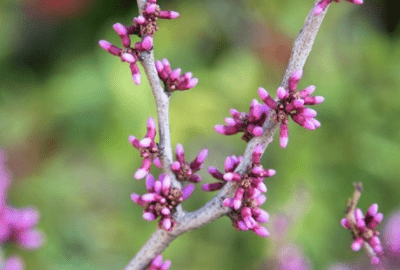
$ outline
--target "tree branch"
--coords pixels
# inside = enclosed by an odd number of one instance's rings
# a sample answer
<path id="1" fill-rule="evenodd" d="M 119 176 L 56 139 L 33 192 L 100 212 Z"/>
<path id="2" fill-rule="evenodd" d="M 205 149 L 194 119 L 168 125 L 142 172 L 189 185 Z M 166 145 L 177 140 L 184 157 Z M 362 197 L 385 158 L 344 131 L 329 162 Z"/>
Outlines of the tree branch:
<path id="1" fill-rule="evenodd" d="M 223 198 L 232 197 L 235 191 L 234 183 L 230 182 L 225 185 L 215 197 L 199 210 L 176 217 L 177 224 L 171 232 L 166 232 L 162 230 L 157 230 L 127 266 L 124 270 L 141 270 L 148 266 L 152 259 L 159 254 L 178 236 L 186 232 L 200 227 L 220 217 L 229 213 L 230 209 L 222 205 Z M 295 41 L 290 60 L 281 85 L 287 89 L 289 78 L 293 71 L 298 69 L 302 69 L 310 52 L 316 36 L 325 15 L 327 8 L 321 15 L 314 16 L 314 6 L 309 13 L 302 29 Z M 145 69 L 155 97 L 157 105 L 159 118 L 160 140 L 161 142 L 161 135 L 165 136 L 164 140 L 168 139 L 168 143 L 164 141 L 163 149 L 165 157 L 162 164 L 165 165 L 173 158 L 167 154 L 171 152 L 169 133 L 169 125 L 168 112 L 169 99 L 160 84 L 154 64 L 153 52 L 143 54 L 143 65 Z M 248 142 L 242 161 L 234 172 L 243 174 L 251 163 L 253 148 L 259 144 L 263 145 L 263 152 L 273 140 L 273 136 L 279 125 L 274 119 L 275 112 L 271 111 L 263 126 L 264 134 L 260 137 L 256 137 Z M 137 0 L 140 12 L 141 12 L 147 0 Z M 164 133 L 168 130 L 168 134 Z"/>

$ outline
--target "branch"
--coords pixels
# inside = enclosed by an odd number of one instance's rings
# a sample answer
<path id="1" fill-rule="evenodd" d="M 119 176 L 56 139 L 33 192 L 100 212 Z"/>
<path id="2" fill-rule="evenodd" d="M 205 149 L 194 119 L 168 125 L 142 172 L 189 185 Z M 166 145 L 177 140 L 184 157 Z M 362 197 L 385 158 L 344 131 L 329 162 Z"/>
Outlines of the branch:
<path id="1" fill-rule="evenodd" d="M 226 184 L 216 196 L 204 206 L 197 211 L 178 216 L 176 219 L 177 224 L 172 232 L 166 232 L 162 230 L 157 230 L 127 266 L 124 270 L 141 270 L 148 266 L 152 259 L 159 254 L 178 236 L 186 232 L 200 227 L 229 213 L 230 209 L 222 205 L 223 198 L 232 197 L 235 191 L 234 184 L 231 182 Z M 159 118 L 160 138 L 160 145 L 162 134 L 163 136 L 163 167 L 165 167 L 172 158 L 169 131 L 169 126 L 168 111 L 169 99 L 167 95 L 160 84 L 154 64 L 153 52 L 148 53 L 144 53 L 142 62 L 152 88 L 156 100 Z M 316 36 L 325 15 L 327 8 L 321 15 L 314 16 L 314 6 L 309 13 L 305 23 L 299 35 L 295 41 L 290 60 L 281 85 L 287 89 L 289 78 L 293 71 L 298 69 L 302 69 L 310 52 Z M 235 172 L 242 174 L 246 171 L 251 162 L 252 153 L 255 146 L 261 143 L 264 152 L 273 139 L 273 136 L 279 125 L 274 119 L 274 112 L 271 111 L 263 126 L 264 133 L 263 136 L 253 138 L 247 145 L 242 161 Z M 143 9 L 147 0 L 137 0 L 140 13 Z"/>
<path id="2" fill-rule="evenodd" d="M 141 52 L 141 62 L 144 69 L 154 96 L 157 109 L 159 133 L 160 141 L 158 146 L 159 152 L 159 156 L 163 166 L 163 173 L 166 175 L 170 175 L 172 180 L 172 186 L 177 188 L 181 188 L 180 182 L 176 180 L 175 174 L 171 170 L 170 166 L 172 162 L 172 151 L 170 131 L 169 112 L 169 95 L 164 89 L 160 82 L 158 74 L 156 70 L 155 65 L 153 50 L 147 52 Z M 146 4 L 146 0 L 137 0 L 138 6 L 141 14 Z"/>

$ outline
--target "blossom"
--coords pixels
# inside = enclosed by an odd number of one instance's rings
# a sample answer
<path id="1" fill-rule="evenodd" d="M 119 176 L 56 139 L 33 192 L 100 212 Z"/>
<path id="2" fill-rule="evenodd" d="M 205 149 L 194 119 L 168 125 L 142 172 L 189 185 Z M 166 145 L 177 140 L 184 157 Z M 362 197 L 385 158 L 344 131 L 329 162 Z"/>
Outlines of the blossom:
<path id="1" fill-rule="evenodd" d="M 168 60 L 164 58 L 162 61 L 156 61 L 155 66 L 158 73 L 159 78 L 164 82 L 166 90 L 170 92 L 178 90 L 182 91 L 190 89 L 196 86 L 198 82 L 198 78 L 192 78 L 192 73 L 188 72 L 182 75 L 181 74 L 181 69 L 179 68 L 172 70 L 170 64 Z"/>
<path id="2" fill-rule="evenodd" d="M 230 109 L 230 113 L 233 118 L 224 118 L 227 126 L 221 125 L 217 125 L 214 127 L 215 131 L 221 134 L 226 135 L 231 135 L 236 134 L 240 132 L 244 132 L 242 139 L 248 142 L 251 138 L 260 136 L 264 133 L 262 127 L 268 115 L 269 109 L 266 105 L 261 105 L 255 98 L 250 105 L 249 113 L 239 112 L 234 109 Z"/>
<path id="3" fill-rule="evenodd" d="M 188 181 L 193 183 L 197 183 L 201 181 L 201 177 L 195 173 L 200 170 L 204 163 L 207 157 L 208 153 L 208 149 L 203 149 L 193 161 L 189 164 L 186 162 L 185 157 L 184 149 L 182 145 L 178 144 L 175 151 L 177 160 L 171 164 L 171 169 L 175 174 L 179 181 Z"/>
<path id="4" fill-rule="evenodd" d="M 5 263 L 4 266 L 3 270 L 23 270 L 25 267 L 23 260 L 20 257 L 16 256 L 12 256 L 8 258 Z"/>
<path id="5" fill-rule="evenodd" d="M 322 0 L 318 2 L 314 9 L 314 15 L 318 15 L 322 13 L 327 7 L 330 3 L 334 1 L 336 2 L 340 2 L 340 0 Z M 363 4 L 363 0 L 347 0 L 348 2 L 359 5 Z"/>
<path id="6" fill-rule="evenodd" d="M 225 161 L 225 174 L 213 167 L 209 167 L 209 173 L 219 181 L 215 183 L 206 184 L 201 187 L 205 191 L 214 191 L 222 188 L 227 182 L 236 181 L 237 189 L 233 198 L 226 198 L 223 202 L 224 206 L 231 208 L 232 212 L 228 214 L 232 221 L 233 226 L 238 230 L 243 231 L 251 230 L 257 234 L 263 237 L 269 236 L 269 231 L 258 223 L 264 223 L 269 221 L 269 215 L 266 211 L 258 208 L 267 200 L 263 193 L 267 192 L 267 188 L 263 181 L 265 177 L 272 177 L 276 172 L 271 169 L 264 169 L 260 162 L 261 155 L 263 150 L 262 145 L 258 145 L 253 149 L 252 162 L 244 174 L 240 174 L 235 171 L 242 160 L 242 157 L 228 156 Z"/>
<path id="7" fill-rule="evenodd" d="M 141 179 L 145 177 L 149 173 L 152 162 L 154 161 L 159 168 L 161 165 L 159 159 L 157 158 L 158 152 L 158 146 L 155 141 L 156 133 L 156 125 L 154 119 L 150 116 L 147 122 L 147 132 L 143 140 L 139 140 L 134 136 L 129 136 L 129 141 L 135 148 L 139 150 L 140 154 L 143 158 L 141 167 L 135 172 L 134 177 L 136 179 Z"/>
<path id="8" fill-rule="evenodd" d="M 148 269 L 151 270 L 168 270 L 171 265 L 171 261 L 167 260 L 163 262 L 162 259 L 163 259 L 161 254 L 155 257 L 150 264 L 150 265 Z"/>
<path id="9" fill-rule="evenodd" d="M 6 168 L 6 161 L 5 156 L 0 149 L 0 227 L 0 246 L 6 243 L 14 243 L 25 249 L 30 250 L 36 249 L 42 245 L 44 241 L 44 237 L 42 232 L 35 228 L 40 218 L 39 212 L 35 209 L 31 207 L 21 208 L 16 208 L 8 204 L 7 199 L 8 192 L 11 181 L 10 176 Z M 4 265 L 4 269 L 12 270 L 19 270 L 24 268 L 24 264 L 21 258 L 14 256 L 8 259 Z"/>
<path id="10" fill-rule="evenodd" d="M 354 211 L 354 221 L 349 220 L 348 218 L 344 218 L 341 220 L 341 224 L 345 229 L 352 230 L 354 240 L 351 247 L 354 251 L 360 250 L 362 246 L 366 243 L 371 247 L 374 253 L 371 257 L 371 264 L 379 264 L 380 260 L 376 254 L 383 254 L 383 249 L 379 237 L 379 233 L 376 229 L 383 219 L 383 214 L 378 212 L 378 205 L 375 203 L 370 206 L 365 216 L 363 214 L 362 210 L 358 208 Z"/>
<path id="11" fill-rule="evenodd" d="M 158 227 L 170 232 L 174 227 L 176 223 L 173 217 L 177 206 L 183 201 L 190 197 L 194 189 L 194 185 L 190 184 L 181 189 L 171 187 L 171 177 L 168 175 L 161 174 L 158 181 L 155 181 L 154 177 L 149 173 L 146 178 L 146 186 L 148 193 L 141 196 L 135 193 L 134 192 L 131 196 L 132 201 L 144 208 L 143 213 L 143 219 L 150 221 L 154 220 L 158 217 L 160 217 Z"/>
<path id="12" fill-rule="evenodd" d="M 165 19 L 173 19 L 179 17 L 179 13 L 172 11 L 162 11 L 156 3 L 156 0 L 147 1 L 145 8 L 140 16 L 134 18 L 132 24 L 127 26 L 120 23 L 113 24 L 113 28 L 120 37 L 124 49 L 122 49 L 105 40 L 100 40 L 99 43 L 100 47 L 112 54 L 121 58 L 122 61 L 129 63 L 130 69 L 132 74 L 133 82 L 137 85 L 141 83 L 141 77 L 137 62 L 140 58 L 140 53 L 146 51 L 152 50 L 153 46 L 153 35 L 158 29 L 157 22 L 158 18 Z M 136 35 L 141 37 L 141 41 L 135 43 L 133 47 L 131 47 L 131 42 L 130 35 Z"/>
<path id="13" fill-rule="evenodd" d="M 321 126 L 320 122 L 313 118 L 318 114 L 315 110 L 305 107 L 305 105 L 314 105 L 322 103 L 325 99 L 321 96 L 310 96 L 315 90 L 315 86 L 311 85 L 302 90 L 297 93 L 297 86 L 302 76 L 302 70 L 298 70 L 293 72 L 289 79 L 288 90 L 284 89 L 283 87 L 279 87 L 277 90 L 278 101 L 276 101 L 270 96 L 266 90 L 260 87 L 259 90 L 259 94 L 264 103 L 271 109 L 275 110 L 276 113 L 275 120 L 280 123 L 280 144 L 282 148 L 286 148 L 288 141 L 288 115 L 298 124 L 309 130 L 313 130 Z"/>

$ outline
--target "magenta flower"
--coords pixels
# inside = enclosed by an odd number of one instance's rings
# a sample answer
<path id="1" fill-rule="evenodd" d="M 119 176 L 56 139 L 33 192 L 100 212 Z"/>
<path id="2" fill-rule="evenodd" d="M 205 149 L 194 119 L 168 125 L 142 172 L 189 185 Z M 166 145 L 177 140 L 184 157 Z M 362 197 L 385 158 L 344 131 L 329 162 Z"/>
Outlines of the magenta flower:
<path id="1" fill-rule="evenodd" d="M 149 173 L 146 178 L 146 185 L 148 193 L 141 196 L 134 193 L 131 196 L 132 201 L 144 208 L 143 213 L 143 219 L 150 221 L 154 220 L 158 217 L 160 217 L 158 227 L 163 229 L 166 231 L 171 231 L 176 224 L 173 218 L 176 208 L 180 203 L 190 197 L 194 189 L 194 185 L 190 184 L 186 186 L 181 190 L 180 189 L 171 187 L 171 177 L 168 175 L 161 174 L 158 181 L 155 181 L 154 177 Z"/>
<path id="2" fill-rule="evenodd" d="M 327 7 L 330 3 L 334 1 L 336 2 L 340 2 L 340 0 L 322 0 L 318 2 L 314 9 L 314 15 L 318 15 L 322 13 Z M 363 4 L 363 0 L 345 0 L 351 3 L 359 5 Z"/>
<path id="3" fill-rule="evenodd" d="M 23 270 L 25 267 L 23 260 L 20 257 L 16 256 L 12 256 L 8 258 L 5 263 L 4 266 L 3 270 Z"/>
<path id="4" fill-rule="evenodd" d="M 186 162 L 185 157 L 184 149 L 182 145 L 178 144 L 175 151 L 176 153 L 176 157 L 177 161 L 173 162 L 171 165 L 171 169 L 175 174 L 178 180 L 183 182 L 184 181 L 188 181 L 193 183 L 197 183 L 201 181 L 201 177 L 195 173 L 201 169 L 207 157 L 208 153 L 208 149 L 203 149 L 193 161 L 189 164 Z"/>
<path id="5" fill-rule="evenodd" d="M 159 255 L 157 255 L 152 261 L 148 269 L 149 270 L 168 270 L 171 265 L 171 261 L 167 260 L 163 262 L 162 259 L 163 259 L 161 254 Z"/>
<path id="6" fill-rule="evenodd" d="M 196 86 L 198 82 L 198 78 L 192 78 L 192 73 L 188 72 L 182 75 L 181 74 L 181 69 L 179 68 L 172 70 L 170 64 L 168 60 L 164 58 L 162 61 L 156 61 L 155 66 L 158 73 L 160 79 L 164 82 L 166 90 L 170 92 L 178 90 L 182 91 L 190 89 Z"/>
<path id="7" fill-rule="evenodd" d="M 22 208 L 18 209 L 8 205 L 7 200 L 8 189 L 11 181 L 9 174 L 6 169 L 6 160 L 4 155 L 0 149 L 0 230 L 0 246 L 4 244 L 13 242 L 25 249 L 30 250 L 40 247 L 44 241 L 43 233 L 35 228 L 39 220 L 39 212 L 33 208 Z M 13 256 L 8 259 L 3 269 L 14 270 L 24 269 L 24 262 L 18 257 Z"/>
<path id="8" fill-rule="evenodd" d="M 138 85 L 141 83 L 141 77 L 137 62 L 140 58 L 140 53 L 144 51 L 150 51 L 153 47 L 153 35 L 158 30 L 157 21 L 158 18 L 165 19 L 173 19 L 179 17 L 179 13 L 172 11 L 161 11 L 155 0 L 151 0 L 146 3 L 145 9 L 141 15 L 133 19 L 132 25 L 126 26 L 120 23 L 113 24 L 113 28 L 120 37 L 124 48 L 122 49 L 104 40 L 100 40 L 99 43 L 100 47 L 112 54 L 121 58 L 122 61 L 129 63 L 134 83 Z M 132 49 L 130 35 L 136 35 L 141 37 L 141 41 L 136 43 Z"/>
<path id="9" fill-rule="evenodd" d="M 156 166 L 160 167 L 161 165 L 159 159 L 157 158 L 158 152 L 158 146 L 155 141 L 156 133 L 156 125 L 154 119 L 150 116 L 147 123 L 147 132 L 144 138 L 140 142 L 135 136 L 129 136 L 129 141 L 135 148 L 139 150 L 140 154 L 143 158 L 141 167 L 135 172 L 134 177 L 136 179 L 141 179 L 145 177 L 149 173 L 151 165 L 154 160 Z"/>
<path id="10" fill-rule="evenodd" d="M 321 96 L 310 96 L 315 90 L 315 86 L 310 86 L 298 92 L 296 90 L 299 82 L 302 76 L 302 70 L 296 70 L 289 79 L 288 91 L 281 87 L 279 87 L 277 91 L 278 101 L 276 101 L 270 96 L 266 90 L 260 87 L 259 90 L 259 94 L 264 103 L 270 108 L 276 111 L 276 116 L 275 120 L 280 123 L 280 144 L 282 148 L 286 148 L 288 141 L 288 115 L 298 124 L 309 130 L 313 130 L 321 126 L 320 122 L 313 118 L 318 114 L 315 110 L 305 107 L 305 105 L 313 105 L 322 103 L 325 99 Z"/>
<path id="11" fill-rule="evenodd" d="M 241 113 L 234 109 L 230 109 L 230 113 L 233 118 L 224 118 L 227 126 L 221 125 L 217 125 L 214 127 L 215 131 L 223 135 L 231 135 L 236 134 L 240 132 L 244 132 L 242 139 L 248 142 L 251 138 L 260 136 L 264 133 L 262 127 L 268 115 L 269 109 L 266 105 L 261 105 L 255 98 L 250 105 L 249 113 Z"/>
<path id="12" fill-rule="evenodd" d="M 354 214 L 355 224 L 351 224 L 351 222 L 346 218 L 341 219 L 341 224 L 345 229 L 352 230 L 354 240 L 351 246 L 354 251 L 360 250 L 362 246 L 366 243 L 370 246 L 375 254 L 371 258 L 371 264 L 379 264 L 380 260 L 377 255 L 383 253 L 383 249 L 380 241 L 378 237 L 379 233 L 376 229 L 383 219 L 383 214 L 378 212 L 378 205 L 373 203 L 368 210 L 365 217 L 362 212 L 359 208 L 355 210 Z"/>
<path id="13" fill-rule="evenodd" d="M 245 174 L 241 175 L 235 172 L 235 170 L 242 160 L 242 157 L 230 156 L 226 158 L 224 166 L 225 168 L 225 174 L 212 167 L 209 168 L 209 173 L 220 182 L 202 185 L 202 189 L 205 191 L 214 191 L 222 188 L 227 183 L 225 182 L 233 181 L 237 183 L 237 189 L 234 198 L 226 198 L 223 202 L 224 206 L 231 208 L 232 212 L 228 214 L 232 221 L 233 226 L 238 230 L 243 231 L 251 230 L 262 237 L 270 236 L 268 230 L 260 225 L 258 224 L 268 222 L 269 214 L 258 207 L 265 202 L 266 198 L 263 193 L 267 192 L 267 188 L 263 182 L 265 177 L 271 177 L 276 173 L 275 170 L 269 169 L 265 169 L 259 164 L 262 152 L 262 145 L 257 145 L 254 150 L 252 157 L 252 163 Z"/>

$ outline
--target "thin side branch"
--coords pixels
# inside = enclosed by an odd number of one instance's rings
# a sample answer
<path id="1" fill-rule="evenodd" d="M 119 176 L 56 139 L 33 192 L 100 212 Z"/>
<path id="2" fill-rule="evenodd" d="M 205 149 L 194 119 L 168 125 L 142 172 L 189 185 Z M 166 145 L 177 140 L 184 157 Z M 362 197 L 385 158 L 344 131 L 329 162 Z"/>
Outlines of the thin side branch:
<path id="1" fill-rule="evenodd" d="M 227 183 L 215 197 L 199 210 L 176 217 L 176 225 L 173 231 L 168 233 L 162 230 L 157 230 L 127 266 L 124 270 L 141 270 L 148 266 L 152 259 L 159 254 L 178 236 L 186 232 L 200 227 L 228 213 L 230 209 L 222 205 L 223 198 L 232 197 L 234 193 L 234 183 Z M 170 143 L 169 126 L 168 111 L 169 99 L 167 95 L 160 84 L 154 64 L 153 52 L 143 54 L 143 65 L 150 82 L 156 101 L 158 110 L 160 134 L 160 145 L 161 143 L 161 135 L 165 136 L 163 140 L 167 140 L 162 147 L 164 156 L 163 165 L 169 164 L 172 159 L 172 152 Z M 298 69 L 302 69 L 310 52 L 316 36 L 325 15 L 327 8 L 322 14 L 315 16 L 313 14 L 314 7 L 308 15 L 305 24 L 295 42 L 286 72 L 282 82 L 280 86 L 287 88 L 289 78 L 293 71 Z M 272 111 L 263 126 L 264 136 L 252 138 L 247 146 L 242 161 L 235 171 L 242 174 L 246 171 L 251 162 L 252 153 L 255 146 L 262 144 L 264 152 L 273 139 L 273 136 L 280 124 L 274 120 L 274 114 Z M 147 0 L 137 0 L 140 13 L 143 9 Z M 164 170 L 170 170 L 168 167 Z"/>

